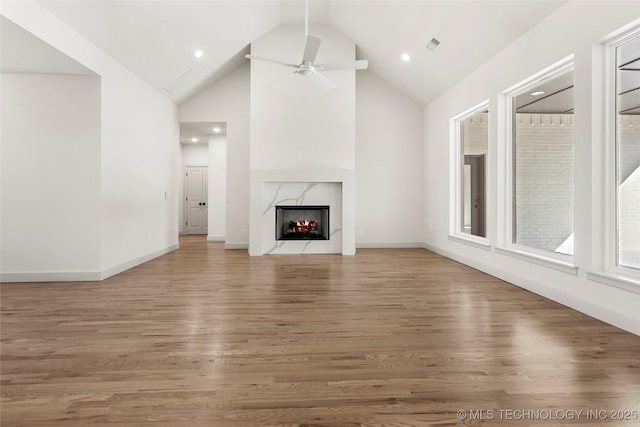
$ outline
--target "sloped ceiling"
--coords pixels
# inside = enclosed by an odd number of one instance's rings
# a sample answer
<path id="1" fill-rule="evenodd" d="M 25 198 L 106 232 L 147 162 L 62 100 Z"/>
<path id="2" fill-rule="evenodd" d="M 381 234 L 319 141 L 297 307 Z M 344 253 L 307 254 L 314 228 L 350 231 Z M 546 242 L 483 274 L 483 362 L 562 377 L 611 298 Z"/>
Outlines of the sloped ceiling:
<path id="1" fill-rule="evenodd" d="M 45 42 L 4 17 L 0 16 L 0 73 L 36 73 L 82 75 L 88 75 L 95 76 L 96 74 Z"/>
<path id="2" fill-rule="evenodd" d="M 279 25 L 304 22 L 305 1 L 285 1 L 44 1 L 40 4 L 157 89 L 166 92 L 179 104 L 198 90 L 244 62 L 244 56 L 251 42 Z M 328 24 L 352 39 L 358 47 L 357 59 L 369 59 L 369 69 L 424 106 L 456 83 L 564 3 L 560 1 L 373 1 L 320 1 L 310 0 L 310 33 L 314 24 Z M 424 47 L 434 37 L 441 41 L 441 45 L 434 53 Z M 281 59 L 296 62 L 301 52 L 292 52 L 293 57 Z M 406 52 L 413 58 L 407 64 L 399 56 Z M 197 60 L 193 53 L 200 48 L 205 55 Z"/>

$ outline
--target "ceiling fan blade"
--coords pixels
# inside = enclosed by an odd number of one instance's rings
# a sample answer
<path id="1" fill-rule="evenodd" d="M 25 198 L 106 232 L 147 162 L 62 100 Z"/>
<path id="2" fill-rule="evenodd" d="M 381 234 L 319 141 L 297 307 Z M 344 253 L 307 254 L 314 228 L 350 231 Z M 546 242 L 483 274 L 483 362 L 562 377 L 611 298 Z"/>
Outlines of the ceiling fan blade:
<path id="1" fill-rule="evenodd" d="M 316 71 L 312 77 L 312 79 L 314 79 L 323 86 L 328 89 L 332 89 L 336 88 L 336 85 L 330 80 L 320 72 Z"/>
<path id="2" fill-rule="evenodd" d="M 258 60 L 272 63 L 285 66 L 294 68 L 298 68 L 300 66 L 299 65 L 288 63 L 283 62 L 267 58 L 254 56 L 252 55 L 245 55 L 245 59 L 246 58 L 253 60 Z"/>
<path id="3" fill-rule="evenodd" d="M 326 64 L 320 64 L 313 66 L 318 70 L 326 71 L 339 70 L 364 70 L 368 68 L 368 60 L 358 60 L 356 61 L 349 61 L 341 62 Z"/>
<path id="4" fill-rule="evenodd" d="M 303 64 L 313 64 L 316 58 L 322 39 L 319 37 L 312 35 L 307 35 L 305 45 L 302 61 Z"/>
<path id="5" fill-rule="evenodd" d="M 295 72 L 287 72 L 287 73 L 275 79 L 267 84 L 267 86 L 272 86 L 281 84 L 284 81 L 291 79 L 291 77 L 296 76 Z"/>

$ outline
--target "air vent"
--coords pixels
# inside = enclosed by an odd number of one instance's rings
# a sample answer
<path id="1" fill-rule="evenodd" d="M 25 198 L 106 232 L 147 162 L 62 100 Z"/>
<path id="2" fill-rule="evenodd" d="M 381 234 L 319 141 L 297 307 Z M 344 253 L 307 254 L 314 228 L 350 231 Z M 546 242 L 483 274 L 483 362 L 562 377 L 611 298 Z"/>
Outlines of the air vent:
<path id="1" fill-rule="evenodd" d="M 441 42 L 435 38 L 432 38 L 428 44 L 427 43 L 427 48 L 432 51 L 434 51 L 439 47 Z"/>

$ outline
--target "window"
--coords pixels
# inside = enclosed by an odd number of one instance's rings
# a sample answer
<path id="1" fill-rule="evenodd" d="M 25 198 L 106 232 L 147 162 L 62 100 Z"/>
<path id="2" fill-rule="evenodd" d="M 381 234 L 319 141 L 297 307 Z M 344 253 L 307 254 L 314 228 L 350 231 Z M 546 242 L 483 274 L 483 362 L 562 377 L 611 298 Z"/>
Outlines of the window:
<path id="1" fill-rule="evenodd" d="M 621 42 L 612 45 L 612 53 L 614 57 L 615 77 L 615 105 L 613 122 L 615 126 L 615 254 L 616 266 L 636 269 L 640 269 L 640 30 L 625 37 Z"/>
<path id="2" fill-rule="evenodd" d="M 516 249 L 565 262 L 574 252 L 574 125 L 573 61 L 570 57 L 517 85 L 505 93 L 508 132 L 506 136 L 508 172 L 511 176 L 511 183 L 506 188 L 510 221 L 505 236 L 506 244 Z"/>
<path id="3" fill-rule="evenodd" d="M 451 234 L 458 237 L 475 239 L 476 238 L 484 239 L 487 235 L 486 204 L 487 159 L 488 153 L 488 102 L 485 102 L 452 119 L 452 158 L 454 163 L 452 169 L 454 176 L 452 180 L 452 201 Z"/>

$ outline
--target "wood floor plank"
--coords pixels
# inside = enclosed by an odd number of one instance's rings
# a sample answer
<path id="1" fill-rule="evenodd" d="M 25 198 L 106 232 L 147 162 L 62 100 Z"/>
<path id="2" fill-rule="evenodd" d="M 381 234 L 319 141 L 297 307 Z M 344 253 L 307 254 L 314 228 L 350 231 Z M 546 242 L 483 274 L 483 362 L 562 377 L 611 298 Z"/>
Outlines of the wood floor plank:
<path id="1" fill-rule="evenodd" d="M 336 426 L 575 425 L 640 425 L 640 338 L 424 249 L 362 249 L 353 258 L 336 255 L 289 255 L 248 257 L 245 251 L 225 251 L 220 243 L 208 242 L 201 236 L 181 237 L 180 249 L 99 283 L 1 283 L 0 409 L 2 426 L 170 425 L 209 426 Z M 512 411 L 586 411 L 577 419 L 548 419 L 514 418 Z M 587 417 L 587 410 L 597 410 L 596 416 Z M 613 419 L 627 411 L 628 419 Z"/>

